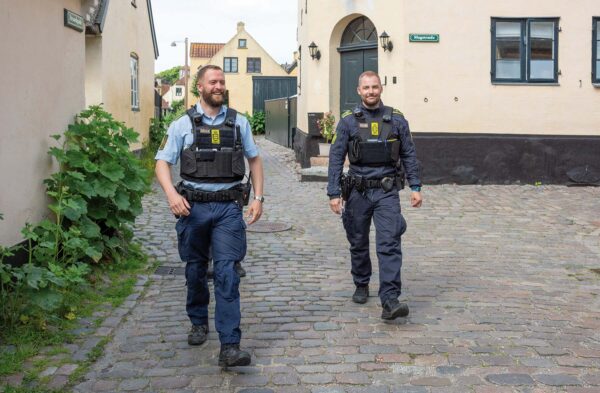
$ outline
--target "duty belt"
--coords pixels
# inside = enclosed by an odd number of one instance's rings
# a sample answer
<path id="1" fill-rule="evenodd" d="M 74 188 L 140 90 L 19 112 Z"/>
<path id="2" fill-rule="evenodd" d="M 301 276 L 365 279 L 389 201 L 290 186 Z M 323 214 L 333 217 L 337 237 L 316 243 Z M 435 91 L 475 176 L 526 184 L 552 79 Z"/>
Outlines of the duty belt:
<path id="1" fill-rule="evenodd" d="M 396 185 L 397 176 L 393 176 L 375 179 L 372 178 L 370 179 L 359 176 L 351 176 L 351 182 L 356 190 L 362 192 L 367 189 L 374 188 L 383 188 L 384 192 L 388 192 L 392 190 Z"/>
<path id="2" fill-rule="evenodd" d="M 237 201 L 243 200 L 243 194 L 242 190 L 236 188 L 211 192 L 204 191 L 198 190 L 194 190 L 186 187 L 181 184 L 178 184 L 176 189 L 179 194 L 185 197 L 188 201 L 193 202 L 214 202 Z"/>
<path id="3" fill-rule="evenodd" d="M 381 179 L 365 179 L 363 184 L 365 188 L 380 188 L 381 186 Z"/>

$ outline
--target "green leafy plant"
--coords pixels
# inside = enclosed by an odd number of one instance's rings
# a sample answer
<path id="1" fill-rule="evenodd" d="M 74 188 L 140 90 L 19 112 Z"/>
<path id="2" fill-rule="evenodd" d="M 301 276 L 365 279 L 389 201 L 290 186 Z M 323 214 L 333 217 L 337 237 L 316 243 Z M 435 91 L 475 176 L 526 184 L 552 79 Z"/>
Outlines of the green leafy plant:
<path id="1" fill-rule="evenodd" d="M 179 101 L 175 101 L 172 105 L 172 109 L 161 119 L 154 118 L 151 121 L 149 136 L 149 142 L 147 148 L 155 153 L 167 132 L 168 128 L 173 121 L 185 114 L 184 102 L 181 100 Z"/>
<path id="2" fill-rule="evenodd" d="M 179 79 L 180 71 L 183 67 L 179 66 L 176 66 L 169 69 L 160 72 L 156 74 L 155 73 L 155 77 L 160 79 L 163 81 L 168 83 L 172 85 L 174 83 Z"/>
<path id="3" fill-rule="evenodd" d="M 319 129 L 321 134 L 328 144 L 332 140 L 335 133 L 335 117 L 331 111 L 325 113 L 322 119 L 317 120 L 317 125 Z"/>
<path id="4" fill-rule="evenodd" d="M 246 112 L 245 114 L 250 124 L 253 134 L 258 135 L 265 133 L 265 111 L 257 111 L 252 115 L 250 115 Z"/>
<path id="5" fill-rule="evenodd" d="M 76 263 L 69 266 L 62 266 L 56 263 L 48 262 L 46 267 L 33 258 L 34 244 L 29 236 L 29 261 L 22 266 L 13 266 L 4 263 L 5 258 L 10 257 L 21 248 L 20 246 L 11 248 L 0 247 L 0 326 L 9 327 L 18 324 L 36 324 L 38 328 L 45 329 L 46 320 L 56 318 L 55 313 L 63 304 L 65 291 L 74 285 L 85 286 L 85 277 L 90 271 L 89 266 L 83 263 Z M 31 231 L 32 226 L 28 225 L 23 232 Z"/>
<path id="6" fill-rule="evenodd" d="M 192 80 L 192 84 L 191 91 L 192 95 L 198 98 L 200 97 L 200 93 L 197 86 L 198 84 L 198 73 L 196 73 L 193 78 Z"/>
<path id="7" fill-rule="evenodd" d="M 32 251 L 36 259 L 47 258 L 65 264 L 81 261 L 88 262 L 98 262 L 106 255 L 117 261 L 122 253 L 126 251 L 124 241 L 130 234 L 128 225 L 142 212 L 141 199 L 149 186 L 149 174 L 140 161 L 130 150 L 130 144 L 136 141 L 138 134 L 115 119 L 99 106 L 92 106 L 79 114 L 75 123 L 69 126 L 63 136 L 53 135 L 56 140 L 62 140 L 62 147 L 52 147 L 48 153 L 60 163 L 60 170 L 45 181 L 48 195 L 55 201 L 49 207 L 56 217 L 54 221 L 44 220 L 28 234 L 39 245 Z"/>
<path id="8" fill-rule="evenodd" d="M 49 154 L 59 162 L 60 169 L 44 181 L 51 201 L 49 208 L 51 216 L 35 225 L 27 224 L 22 231 L 26 243 L 25 250 L 29 253 L 26 265 L 15 267 L 4 264 L 3 260 L 14 253 L 13 249 L 2 249 L 0 263 L 0 289 L 3 302 L 3 322 L 12 326 L 19 320 L 23 323 L 38 321 L 43 324 L 47 318 L 53 318 L 63 305 L 64 295 L 69 287 L 85 284 L 85 277 L 90 271 L 88 264 L 96 264 L 102 261 L 119 261 L 127 252 L 131 233 L 129 226 L 142 210 L 141 198 L 148 188 L 150 180 L 148 172 L 142 167 L 139 160 L 129 149 L 131 143 L 136 140 L 137 134 L 122 123 L 116 121 L 98 106 L 93 106 L 79 114 L 74 124 L 70 125 L 63 135 L 53 135 L 54 140 L 62 140 L 62 146 L 49 149 Z"/>

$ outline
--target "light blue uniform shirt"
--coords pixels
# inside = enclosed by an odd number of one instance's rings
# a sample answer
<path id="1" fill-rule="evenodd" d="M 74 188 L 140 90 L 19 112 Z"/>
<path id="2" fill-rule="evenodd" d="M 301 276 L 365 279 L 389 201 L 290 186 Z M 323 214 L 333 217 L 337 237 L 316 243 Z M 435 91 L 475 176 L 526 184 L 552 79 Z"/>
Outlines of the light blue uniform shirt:
<path id="1" fill-rule="evenodd" d="M 192 145 L 194 137 L 190 117 L 186 114 L 172 123 L 167 131 L 168 139 L 163 149 L 158 151 L 154 160 L 162 160 L 167 162 L 172 165 L 177 164 L 183 149 Z M 258 156 L 259 152 L 252 136 L 251 128 L 247 119 L 238 113 L 235 120 L 235 124 L 239 126 L 242 138 L 242 142 L 245 158 L 251 158 Z M 200 190 L 212 192 L 230 188 L 242 182 L 240 181 L 229 183 L 197 183 L 184 180 L 184 184 Z M 209 126 L 224 123 L 227 111 L 227 107 L 223 104 L 220 111 L 214 119 L 205 114 L 199 102 L 196 106 L 197 112 L 202 115 L 202 123 Z"/>

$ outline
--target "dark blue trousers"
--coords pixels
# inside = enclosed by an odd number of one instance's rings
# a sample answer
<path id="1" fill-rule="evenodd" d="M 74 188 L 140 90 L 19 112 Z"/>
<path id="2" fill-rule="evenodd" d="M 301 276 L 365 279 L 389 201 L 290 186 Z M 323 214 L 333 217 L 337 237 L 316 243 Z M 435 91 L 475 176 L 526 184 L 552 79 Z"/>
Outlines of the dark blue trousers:
<path id="1" fill-rule="evenodd" d="M 209 202 L 203 203 L 193 202 L 189 216 L 181 216 L 176 225 L 180 258 L 186 263 L 187 298 L 186 310 L 193 325 L 208 325 L 208 306 L 210 298 L 207 277 L 207 268 L 211 253 L 214 265 L 214 289 L 216 302 L 215 313 L 215 324 L 221 344 L 232 344 L 239 343 L 241 339 L 240 321 L 241 317 L 239 287 L 240 279 L 234 268 L 234 263 L 243 259 L 246 252 L 246 226 L 243 220 L 242 209 L 234 202 Z"/>
<path id="2" fill-rule="evenodd" d="M 372 266 L 369 251 L 369 236 L 372 218 L 375 224 L 376 234 L 376 249 L 379 265 L 379 294 L 382 304 L 389 298 L 397 298 L 401 293 L 401 269 L 402 263 L 401 236 L 406 230 L 406 222 L 401 213 L 398 190 L 394 189 L 386 194 L 381 188 L 367 189 L 363 194 L 354 189 L 345 205 L 345 209 L 342 216 L 344 226 L 350 246 L 352 274 L 355 286 L 364 286 L 369 283 L 372 272 Z"/>

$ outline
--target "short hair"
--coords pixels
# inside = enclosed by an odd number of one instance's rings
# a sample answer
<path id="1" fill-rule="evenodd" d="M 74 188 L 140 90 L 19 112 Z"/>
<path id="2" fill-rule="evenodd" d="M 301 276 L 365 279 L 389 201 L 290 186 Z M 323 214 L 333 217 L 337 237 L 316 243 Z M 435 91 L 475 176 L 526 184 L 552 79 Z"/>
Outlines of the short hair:
<path id="1" fill-rule="evenodd" d="M 360 82 L 363 77 L 377 77 L 378 81 L 379 79 L 379 84 L 381 84 L 381 80 L 379 76 L 376 72 L 368 70 L 369 71 L 363 71 L 365 72 L 361 73 L 358 79 L 358 84 L 360 87 Z"/>
<path id="2" fill-rule="evenodd" d="M 198 70 L 197 75 L 197 80 L 198 82 L 202 80 L 205 74 L 208 70 L 214 70 L 223 71 L 222 68 L 216 65 L 209 64 L 204 66 L 203 66 Z"/>

